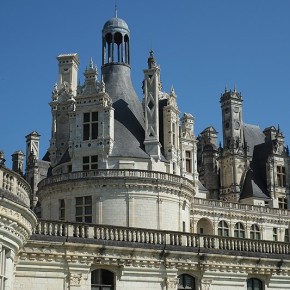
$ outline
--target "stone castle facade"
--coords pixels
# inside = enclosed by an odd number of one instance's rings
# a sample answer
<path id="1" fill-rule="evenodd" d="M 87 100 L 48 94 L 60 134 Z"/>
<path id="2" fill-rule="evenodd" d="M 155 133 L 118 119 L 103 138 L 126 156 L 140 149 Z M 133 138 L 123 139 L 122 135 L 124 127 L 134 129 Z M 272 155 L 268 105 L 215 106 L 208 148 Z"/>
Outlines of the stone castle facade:
<path id="1" fill-rule="evenodd" d="M 106 22 L 102 31 L 102 66 L 100 74 L 92 60 L 84 73 L 84 84 L 78 83 L 79 58 L 77 54 L 58 55 L 58 82 L 53 89 L 51 102 L 52 124 L 49 149 L 43 158 L 39 157 L 40 135 L 34 131 L 26 136 L 26 154 L 17 150 L 12 156 L 12 171 L 5 166 L 4 153 L 0 153 L 0 233 L 0 289 L 108 290 L 131 289 L 146 290 L 192 289 L 199 290 L 237 289 L 258 290 L 290 289 L 289 201 L 289 151 L 280 128 L 270 127 L 262 131 L 258 126 L 246 124 L 243 119 L 242 95 L 235 89 L 224 92 L 220 97 L 223 131 L 223 145 L 217 145 L 218 133 L 212 125 L 196 136 L 194 130 L 194 117 L 189 113 L 180 113 L 174 88 L 167 92 L 162 91 L 160 68 L 151 50 L 144 73 L 142 102 L 138 97 L 131 82 L 130 67 L 130 30 L 125 21 L 116 17 Z"/>

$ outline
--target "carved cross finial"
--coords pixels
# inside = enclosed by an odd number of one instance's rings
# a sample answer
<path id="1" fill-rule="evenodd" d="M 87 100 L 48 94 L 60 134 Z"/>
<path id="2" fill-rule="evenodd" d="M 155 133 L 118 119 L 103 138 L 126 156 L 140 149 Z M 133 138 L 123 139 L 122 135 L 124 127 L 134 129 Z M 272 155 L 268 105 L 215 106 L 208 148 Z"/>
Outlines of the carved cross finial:
<path id="1" fill-rule="evenodd" d="M 236 85 L 235 83 L 234 88 L 234 92 L 236 93 L 237 92 Z"/>
<path id="2" fill-rule="evenodd" d="M 93 66 L 93 60 L 91 56 L 90 61 L 90 68 L 93 68 L 94 64 Z"/>

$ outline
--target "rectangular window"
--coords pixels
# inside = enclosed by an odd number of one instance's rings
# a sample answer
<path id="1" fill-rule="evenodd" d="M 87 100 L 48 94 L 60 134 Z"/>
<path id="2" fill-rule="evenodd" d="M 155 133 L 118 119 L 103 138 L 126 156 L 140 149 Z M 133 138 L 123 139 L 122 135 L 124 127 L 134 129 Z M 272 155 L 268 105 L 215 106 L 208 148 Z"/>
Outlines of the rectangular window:
<path id="1" fill-rule="evenodd" d="M 289 242 L 290 241 L 289 238 L 289 229 L 285 229 L 284 242 Z"/>
<path id="2" fill-rule="evenodd" d="M 98 169 L 98 155 L 94 155 L 92 156 L 84 156 L 83 159 L 83 168 L 84 172 L 86 170 L 91 170 Z"/>
<path id="3" fill-rule="evenodd" d="M 84 113 L 83 116 L 83 139 L 84 141 L 89 140 L 94 140 L 98 138 L 98 112 L 91 112 L 89 113 Z"/>
<path id="4" fill-rule="evenodd" d="M 76 221 L 78 222 L 82 222 L 91 223 L 92 221 L 92 197 L 90 196 L 85 196 L 83 197 L 76 197 Z"/>
<path id="5" fill-rule="evenodd" d="M 60 199 L 59 202 L 59 219 L 61 220 L 65 220 L 65 201 L 64 199 Z"/>
<path id="6" fill-rule="evenodd" d="M 192 164 L 191 151 L 185 151 L 186 163 L 186 172 L 191 173 L 192 173 Z"/>
<path id="7" fill-rule="evenodd" d="M 277 166 L 277 183 L 279 187 L 286 187 L 286 171 L 284 166 Z"/>
<path id="8" fill-rule="evenodd" d="M 177 163 L 173 162 L 173 174 L 176 174 L 176 164 Z"/>
<path id="9" fill-rule="evenodd" d="M 288 208 L 287 203 L 287 198 L 281 197 L 280 198 L 279 196 L 278 201 L 279 208 L 283 209 L 287 209 Z"/>
<path id="10" fill-rule="evenodd" d="M 273 241 L 278 241 L 278 229 L 277 228 L 273 228 Z"/>
<path id="11" fill-rule="evenodd" d="M 172 126 L 172 142 L 173 146 L 176 146 L 176 134 L 175 123 L 173 123 Z"/>

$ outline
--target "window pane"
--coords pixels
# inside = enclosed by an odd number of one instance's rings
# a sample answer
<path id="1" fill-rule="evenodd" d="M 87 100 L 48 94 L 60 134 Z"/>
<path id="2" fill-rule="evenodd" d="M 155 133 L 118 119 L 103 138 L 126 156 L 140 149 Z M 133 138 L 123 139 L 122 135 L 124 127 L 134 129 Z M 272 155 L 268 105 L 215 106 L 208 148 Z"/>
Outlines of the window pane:
<path id="1" fill-rule="evenodd" d="M 92 217 L 90 216 L 85 216 L 84 221 L 87 223 L 92 223 Z"/>
<path id="2" fill-rule="evenodd" d="M 90 196 L 86 196 L 85 199 L 85 204 L 88 205 L 88 204 L 91 205 L 92 203 L 92 197 Z"/>
<path id="3" fill-rule="evenodd" d="M 92 137 L 91 139 L 97 139 L 98 135 L 98 123 L 93 123 L 92 126 L 92 135 L 91 133 Z"/>
<path id="4" fill-rule="evenodd" d="M 91 162 L 98 162 L 98 155 L 93 155 L 95 156 L 91 156 Z"/>
<path id="5" fill-rule="evenodd" d="M 98 164 L 92 164 L 91 167 L 91 169 L 98 169 Z"/>
<path id="6" fill-rule="evenodd" d="M 89 133 L 90 125 L 88 124 L 84 124 L 83 127 L 83 140 L 89 140 L 90 135 L 89 137 L 89 135 L 90 131 Z"/>
<path id="7" fill-rule="evenodd" d="M 83 165 L 83 170 L 86 171 L 84 170 L 89 170 L 89 168 L 90 170 L 89 165 Z"/>
<path id="8" fill-rule="evenodd" d="M 85 156 L 84 158 L 83 156 L 83 163 L 89 163 L 89 156 Z"/>
<path id="9" fill-rule="evenodd" d="M 85 214 L 88 215 L 88 214 L 92 214 L 92 207 L 90 206 L 86 206 L 85 209 Z"/>
<path id="10" fill-rule="evenodd" d="M 77 216 L 81 216 L 83 213 L 82 207 L 76 207 L 76 214 Z"/>
<path id="11" fill-rule="evenodd" d="M 64 199 L 61 199 L 60 202 L 60 206 L 61 208 L 65 207 L 65 203 Z"/>
<path id="12" fill-rule="evenodd" d="M 92 112 L 92 119 L 93 123 L 94 121 L 98 121 L 98 112 Z"/>
<path id="13" fill-rule="evenodd" d="M 84 113 L 84 121 L 85 123 L 90 122 L 90 113 Z"/>
<path id="14" fill-rule="evenodd" d="M 83 203 L 83 198 L 81 197 L 76 197 L 76 205 L 82 205 Z"/>

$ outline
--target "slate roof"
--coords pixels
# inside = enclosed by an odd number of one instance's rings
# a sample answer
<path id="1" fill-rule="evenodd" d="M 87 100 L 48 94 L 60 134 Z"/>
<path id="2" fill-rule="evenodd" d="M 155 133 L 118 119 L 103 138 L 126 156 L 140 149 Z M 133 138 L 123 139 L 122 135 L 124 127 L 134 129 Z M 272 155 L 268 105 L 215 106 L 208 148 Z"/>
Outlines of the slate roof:
<path id="1" fill-rule="evenodd" d="M 243 199 L 251 197 L 259 198 L 264 199 L 269 199 L 269 195 L 263 181 L 259 179 L 259 176 L 256 176 L 252 169 L 249 169 L 247 173 L 246 172 L 246 177 L 244 181 L 240 196 L 240 199 Z"/>
<path id="2" fill-rule="evenodd" d="M 249 152 L 247 153 L 251 156 L 253 156 L 254 147 L 259 144 L 264 143 L 265 139 L 265 136 L 261 130 L 259 126 L 255 125 L 247 124 L 244 123 L 243 127 L 244 133 L 244 141 L 246 141 L 249 148 Z"/>
<path id="3" fill-rule="evenodd" d="M 150 158 L 148 154 L 145 152 L 144 141 L 145 136 L 144 125 L 144 119 L 142 105 L 132 85 L 130 74 L 130 67 L 119 64 L 109 64 L 102 67 L 103 76 L 106 87 L 106 91 L 112 99 L 114 110 L 115 125 L 114 138 L 115 142 L 113 147 L 112 156 L 121 157 Z"/>

